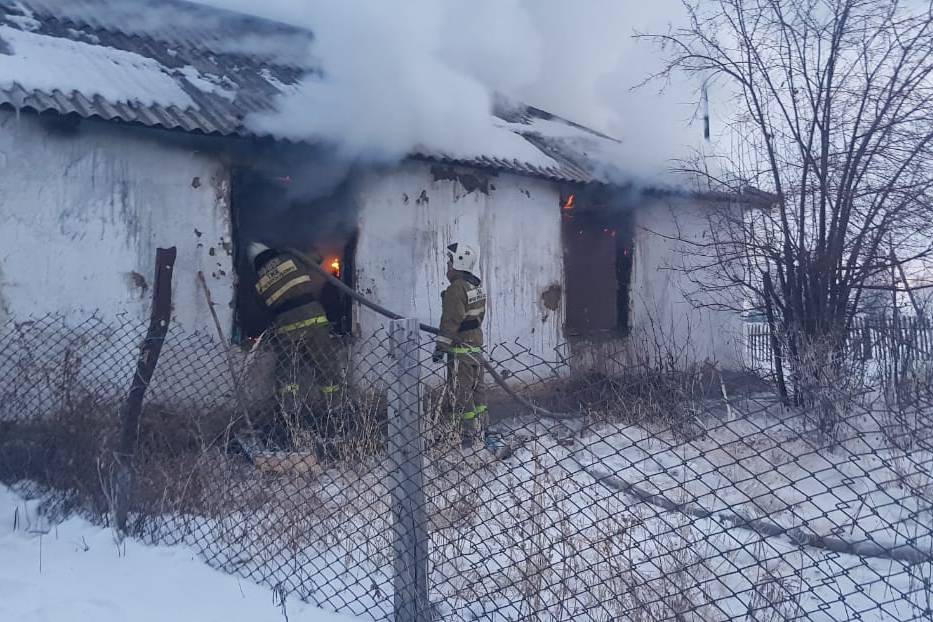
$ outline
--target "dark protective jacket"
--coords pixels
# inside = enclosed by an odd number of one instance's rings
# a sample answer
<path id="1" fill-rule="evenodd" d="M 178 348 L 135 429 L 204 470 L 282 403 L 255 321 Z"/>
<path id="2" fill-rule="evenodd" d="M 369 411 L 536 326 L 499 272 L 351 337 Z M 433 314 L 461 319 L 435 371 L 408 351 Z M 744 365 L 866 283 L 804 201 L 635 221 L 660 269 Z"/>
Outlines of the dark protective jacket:
<path id="1" fill-rule="evenodd" d="M 460 271 L 442 295 L 442 313 L 436 345 L 436 350 L 457 354 L 472 348 L 480 348 L 483 344 L 483 332 L 481 327 L 486 311 L 486 294 L 479 278 L 470 273 Z"/>
<path id="2" fill-rule="evenodd" d="M 303 263 L 289 252 L 270 249 L 258 255 L 253 263 L 258 276 L 256 288 L 265 305 L 275 314 L 274 330 L 278 336 L 276 343 L 281 349 L 279 374 L 286 379 L 285 388 L 295 394 L 306 392 L 315 387 L 310 403 L 320 411 L 319 398 L 335 395 L 339 389 L 340 375 L 339 360 L 324 307 L 315 299 L 311 276 Z"/>
<path id="3" fill-rule="evenodd" d="M 310 275 L 302 263 L 288 252 L 269 249 L 255 257 L 254 266 L 257 273 L 256 289 L 265 304 L 275 316 L 275 327 L 278 332 L 287 332 L 313 326 L 320 326 L 327 330 L 328 323 L 324 309 L 314 296 Z"/>

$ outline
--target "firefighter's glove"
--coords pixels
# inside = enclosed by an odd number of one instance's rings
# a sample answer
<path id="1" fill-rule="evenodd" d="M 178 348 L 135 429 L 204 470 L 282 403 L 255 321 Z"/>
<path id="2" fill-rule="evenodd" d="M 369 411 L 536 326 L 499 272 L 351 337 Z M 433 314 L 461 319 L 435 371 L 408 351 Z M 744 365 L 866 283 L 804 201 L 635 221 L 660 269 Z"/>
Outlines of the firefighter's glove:
<path id="1" fill-rule="evenodd" d="M 446 353 L 440 350 L 435 350 L 432 356 L 432 362 L 436 364 L 442 363 L 446 355 Z"/>

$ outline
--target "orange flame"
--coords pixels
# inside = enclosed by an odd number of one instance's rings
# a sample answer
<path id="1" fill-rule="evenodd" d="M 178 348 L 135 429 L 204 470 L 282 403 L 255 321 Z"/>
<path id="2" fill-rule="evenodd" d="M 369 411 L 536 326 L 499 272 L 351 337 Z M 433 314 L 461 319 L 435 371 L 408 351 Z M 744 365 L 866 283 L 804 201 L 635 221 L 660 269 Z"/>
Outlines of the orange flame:
<path id="1" fill-rule="evenodd" d="M 335 277 L 339 277 L 341 270 L 341 266 L 340 262 L 338 258 L 334 258 L 330 263 L 331 272 Z"/>
<path id="2" fill-rule="evenodd" d="M 570 194 L 562 208 L 567 211 L 573 210 L 575 206 L 575 194 Z"/>

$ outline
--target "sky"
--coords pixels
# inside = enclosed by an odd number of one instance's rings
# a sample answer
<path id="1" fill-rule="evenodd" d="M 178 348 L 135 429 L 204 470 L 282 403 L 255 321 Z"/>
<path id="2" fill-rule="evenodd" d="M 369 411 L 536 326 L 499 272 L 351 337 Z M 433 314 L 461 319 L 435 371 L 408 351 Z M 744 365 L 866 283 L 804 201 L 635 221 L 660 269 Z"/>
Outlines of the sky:
<path id="1" fill-rule="evenodd" d="M 421 144 L 453 153 L 496 141 L 487 128 L 495 93 L 542 108 L 621 139 L 621 165 L 639 175 L 669 168 L 676 159 L 703 145 L 703 123 L 698 111 L 698 85 L 685 82 L 664 85 L 658 82 L 636 89 L 647 76 L 661 67 L 658 49 L 631 36 L 636 32 L 660 32 L 684 19 L 680 0 L 444 0 L 410 0 L 391 2 L 376 0 L 263 0 L 198 0 L 203 3 L 310 28 L 316 37 L 307 53 L 309 61 L 318 62 L 328 74 L 325 83 L 312 84 L 281 104 L 279 117 L 250 120 L 263 129 L 291 132 L 296 137 L 337 141 L 349 155 L 392 159 Z"/>

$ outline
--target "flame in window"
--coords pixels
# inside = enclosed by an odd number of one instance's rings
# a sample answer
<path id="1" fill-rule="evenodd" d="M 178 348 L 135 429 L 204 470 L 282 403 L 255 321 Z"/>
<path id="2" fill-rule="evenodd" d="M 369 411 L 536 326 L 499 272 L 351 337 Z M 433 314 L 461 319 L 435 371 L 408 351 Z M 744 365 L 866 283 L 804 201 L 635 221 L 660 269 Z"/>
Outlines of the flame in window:
<path id="1" fill-rule="evenodd" d="M 566 201 L 562 207 L 563 210 L 568 211 L 572 211 L 575 206 L 575 194 L 570 194 Z"/>
<path id="2" fill-rule="evenodd" d="M 329 263 L 330 270 L 332 275 L 339 278 L 341 274 L 341 264 L 339 258 L 333 258 Z"/>

